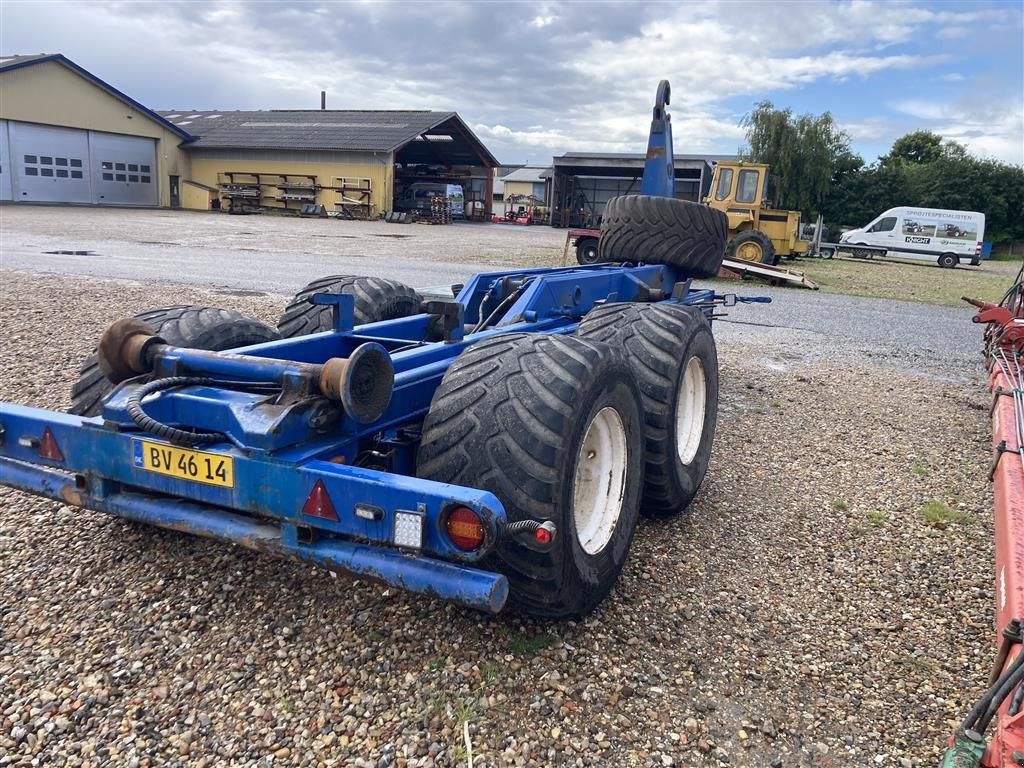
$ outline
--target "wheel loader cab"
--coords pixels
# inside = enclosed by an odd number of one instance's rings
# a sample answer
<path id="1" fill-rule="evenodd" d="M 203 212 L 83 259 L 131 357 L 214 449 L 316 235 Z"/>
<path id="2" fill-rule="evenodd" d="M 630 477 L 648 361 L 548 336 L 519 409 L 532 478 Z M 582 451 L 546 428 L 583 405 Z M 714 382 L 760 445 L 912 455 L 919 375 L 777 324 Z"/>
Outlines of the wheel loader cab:
<path id="1" fill-rule="evenodd" d="M 727 254 L 730 258 L 759 263 L 774 264 L 780 255 L 790 257 L 807 251 L 809 243 L 798 238 L 800 212 L 773 209 L 767 201 L 767 180 L 770 166 L 759 163 L 736 162 L 715 164 L 709 195 L 703 200 L 707 205 L 726 214 L 728 221 L 728 243 Z"/>
<path id="2" fill-rule="evenodd" d="M 711 207 L 726 213 L 729 219 L 729 231 L 743 230 L 745 224 L 756 226 L 759 220 L 764 197 L 768 166 L 763 164 L 738 162 L 736 163 L 720 163 L 715 166 L 712 179 L 711 192 L 704 201 Z"/>

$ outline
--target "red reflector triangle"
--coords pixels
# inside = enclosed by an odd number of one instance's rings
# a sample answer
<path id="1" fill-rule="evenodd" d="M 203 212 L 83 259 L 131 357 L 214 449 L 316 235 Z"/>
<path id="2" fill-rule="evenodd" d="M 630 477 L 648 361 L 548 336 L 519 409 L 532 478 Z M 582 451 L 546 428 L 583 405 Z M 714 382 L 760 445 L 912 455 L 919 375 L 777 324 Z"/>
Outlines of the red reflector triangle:
<path id="1" fill-rule="evenodd" d="M 65 458 L 56 441 L 51 429 L 47 426 L 44 430 L 44 432 L 38 446 L 37 451 L 40 457 L 56 461 L 63 462 Z"/>
<path id="2" fill-rule="evenodd" d="M 318 480 L 309 495 L 302 509 L 302 514 L 308 516 L 321 518 L 338 522 L 339 518 L 322 480 Z"/>

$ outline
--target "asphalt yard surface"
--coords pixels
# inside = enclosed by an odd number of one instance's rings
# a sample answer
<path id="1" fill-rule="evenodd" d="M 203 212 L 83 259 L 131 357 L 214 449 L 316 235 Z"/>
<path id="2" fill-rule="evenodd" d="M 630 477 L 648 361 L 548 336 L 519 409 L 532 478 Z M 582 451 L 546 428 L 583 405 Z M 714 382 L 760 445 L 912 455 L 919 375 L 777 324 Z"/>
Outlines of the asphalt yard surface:
<path id="1" fill-rule="evenodd" d="M 991 661 L 993 588 L 988 406 L 979 354 L 980 334 L 966 310 L 722 283 L 726 290 L 773 296 L 774 303 L 739 306 L 715 324 L 721 371 L 721 403 L 712 464 L 697 500 L 684 515 L 669 521 L 641 521 L 619 585 L 597 612 L 578 622 L 538 622 L 506 614 L 494 618 L 235 548 L 4 490 L 0 501 L 0 765 L 465 766 L 471 749 L 475 765 L 716 766 L 934 766 L 950 731 L 980 691 Z M 65 410 L 78 364 L 110 322 L 149 307 L 189 303 L 231 307 L 274 325 L 290 293 L 315 276 L 352 271 L 432 286 L 464 280 L 472 271 L 560 261 L 562 232 L 545 228 L 459 225 L 440 227 L 172 213 L 0 207 L 0 399 Z M 42 250 L 91 250 L 100 256 L 44 255 Z"/>

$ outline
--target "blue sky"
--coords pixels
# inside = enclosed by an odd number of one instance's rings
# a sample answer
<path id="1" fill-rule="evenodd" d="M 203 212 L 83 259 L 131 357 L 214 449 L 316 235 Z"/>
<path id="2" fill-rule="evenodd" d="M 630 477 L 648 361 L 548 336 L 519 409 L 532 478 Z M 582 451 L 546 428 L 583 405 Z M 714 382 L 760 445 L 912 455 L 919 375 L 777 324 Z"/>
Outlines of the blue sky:
<path id="1" fill-rule="evenodd" d="M 643 151 L 655 86 L 660 78 L 671 79 L 673 124 L 678 152 L 732 153 L 743 143 L 742 116 L 761 98 L 800 113 L 830 111 L 869 163 L 907 131 L 926 128 L 965 143 L 973 154 L 1024 163 L 1024 0 L 960 3 L 920 2 L 793 2 L 591 3 L 319 2 L 157 2 L 69 3 L 4 1 L 0 5 L 0 53 L 60 52 L 154 109 L 231 109 L 318 108 L 321 88 L 333 108 L 414 108 L 458 111 L 503 163 L 549 163 L 552 155 L 570 151 Z"/>

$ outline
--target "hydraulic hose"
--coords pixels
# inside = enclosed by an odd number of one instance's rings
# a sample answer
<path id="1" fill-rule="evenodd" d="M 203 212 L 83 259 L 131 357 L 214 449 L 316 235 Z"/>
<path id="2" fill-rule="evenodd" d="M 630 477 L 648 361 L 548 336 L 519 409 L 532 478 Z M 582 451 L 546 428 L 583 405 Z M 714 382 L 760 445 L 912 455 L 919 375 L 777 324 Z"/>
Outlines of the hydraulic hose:
<path id="1" fill-rule="evenodd" d="M 982 735 L 1001 704 L 1009 693 L 1024 676 L 1024 652 L 1023 650 L 985 693 L 966 717 L 962 726 L 962 730 L 973 730 Z"/>
<path id="2" fill-rule="evenodd" d="M 984 714 L 978 723 L 975 729 L 978 733 L 983 734 L 996 714 L 999 708 L 1012 691 L 1024 681 L 1024 652 L 1022 652 L 1015 661 L 1012 667 L 1012 671 L 1005 678 L 992 697 Z"/>
<path id="3" fill-rule="evenodd" d="M 142 400 L 150 394 L 182 386 L 212 386 L 254 390 L 280 387 L 273 382 L 222 381 L 204 377 L 192 377 L 178 376 L 158 379 L 145 383 L 134 389 L 129 396 L 126 408 L 128 414 L 140 429 L 170 442 L 188 446 L 194 446 L 223 441 L 227 437 L 221 432 L 197 432 L 178 428 L 161 422 L 146 414 L 142 406 Z"/>

